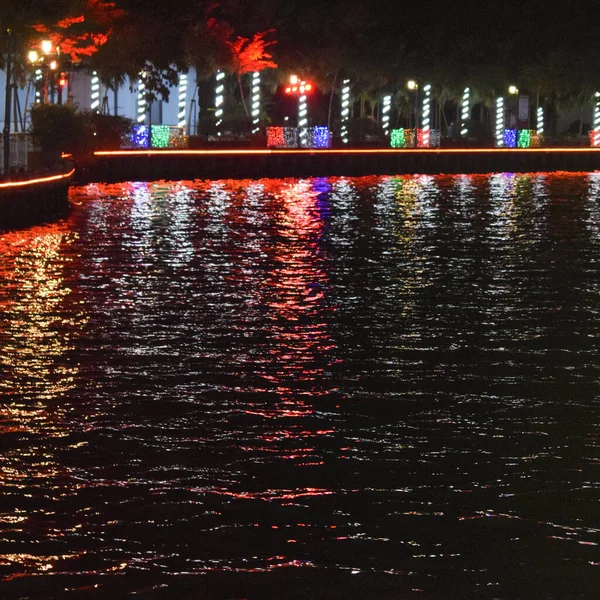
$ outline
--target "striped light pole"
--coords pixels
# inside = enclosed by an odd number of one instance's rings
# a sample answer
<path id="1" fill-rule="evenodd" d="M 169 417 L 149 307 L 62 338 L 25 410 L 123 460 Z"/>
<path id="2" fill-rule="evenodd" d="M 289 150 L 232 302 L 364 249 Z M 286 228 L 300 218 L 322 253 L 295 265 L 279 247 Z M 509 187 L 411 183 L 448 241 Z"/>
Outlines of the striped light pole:
<path id="1" fill-rule="evenodd" d="M 100 102 L 100 80 L 97 71 L 93 71 L 91 81 L 91 103 L 90 107 L 92 111 L 99 112 Z"/>
<path id="2" fill-rule="evenodd" d="M 342 143 L 347 144 L 349 140 L 348 135 L 348 127 L 350 108 L 349 110 L 350 100 L 350 80 L 344 78 L 341 99 L 341 105 L 342 109 L 341 114 L 341 132 L 340 132 Z"/>
<path id="3" fill-rule="evenodd" d="M 392 97 L 391 95 L 384 95 L 382 103 L 383 105 L 382 110 L 382 128 L 385 136 L 389 136 L 390 118 L 391 103 Z"/>
<path id="4" fill-rule="evenodd" d="M 252 108 L 251 112 L 252 118 L 252 133 L 255 134 L 259 132 L 260 128 L 260 103 L 261 99 L 260 80 L 260 72 L 254 72 L 252 76 L 252 93 L 251 98 Z"/>
<path id="5" fill-rule="evenodd" d="M 137 118 L 136 116 L 137 123 L 141 125 L 145 123 L 147 114 L 147 102 L 145 94 L 146 86 L 144 81 L 145 77 L 145 73 L 142 73 L 137 83 L 138 90 L 137 99 Z"/>
<path id="6" fill-rule="evenodd" d="M 596 147 L 600 146 L 600 92 L 595 92 L 595 99 L 593 119 L 593 127 L 592 142 L 592 146 Z"/>
<path id="7" fill-rule="evenodd" d="M 463 92 L 461 108 L 461 129 L 460 133 L 463 138 L 468 134 L 467 121 L 470 115 L 470 88 L 466 87 Z"/>
<path id="8" fill-rule="evenodd" d="M 186 116 L 186 103 L 188 83 L 188 77 L 186 73 L 180 74 L 178 90 L 178 127 L 185 128 L 187 123 Z"/>
<path id="9" fill-rule="evenodd" d="M 424 95 L 422 106 L 422 132 L 423 130 L 422 145 L 425 147 L 429 147 L 430 143 L 431 124 L 431 120 L 430 116 L 431 112 L 431 85 L 428 84 L 423 87 Z"/>
<path id="10" fill-rule="evenodd" d="M 539 106 L 537 109 L 537 113 L 536 115 L 537 119 L 536 128 L 537 134 L 541 136 L 542 135 L 544 134 L 544 111 L 543 107 Z"/>
<path id="11" fill-rule="evenodd" d="M 504 97 L 498 97 L 496 101 L 496 115 L 495 136 L 496 146 L 501 148 L 504 144 L 504 138 L 505 118 Z"/>
<path id="12" fill-rule="evenodd" d="M 308 117 L 307 115 L 308 111 L 307 98 L 306 94 L 302 94 L 299 96 L 298 113 L 298 130 L 300 145 L 302 146 L 306 145 L 307 132 L 308 122 Z"/>
<path id="13" fill-rule="evenodd" d="M 221 135 L 220 127 L 223 122 L 224 88 L 224 83 L 225 73 L 219 70 L 216 75 L 215 100 L 215 125 L 217 132 L 217 136 Z"/>

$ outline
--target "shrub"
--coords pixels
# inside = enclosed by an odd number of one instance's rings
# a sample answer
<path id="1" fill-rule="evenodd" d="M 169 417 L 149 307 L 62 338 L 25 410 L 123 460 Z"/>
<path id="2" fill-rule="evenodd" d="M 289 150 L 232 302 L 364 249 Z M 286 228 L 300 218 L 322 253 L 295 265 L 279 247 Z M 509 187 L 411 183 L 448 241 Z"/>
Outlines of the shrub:
<path id="1" fill-rule="evenodd" d="M 85 123 L 81 116 L 72 107 L 64 105 L 36 104 L 31 110 L 31 131 L 44 154 L 58 158 L 61 152 L 66 152 L 77 154 L 80 150 L 85 131 Z"/>
<path id="2" fill-rule="evenodd" d="M 118 149 L 126 137 L 130 136 L 133 130 L 133 123 L 130 119 L 120 116 L 110 115 L 91 112 L 81 113 L 86 125 L 86 134 L 90 136 L 89 145 L 92 151 L 99 150 L 111 150 Z"/>
<path id="3" fill-rule="evenodd" d="M 124 137 L 132 130 L 133 124 L 130 120 L 122 117 L 91 112 L 77 112 L 73 107 L 66 105 L 37 104 L 31 109 L 31 131 L 48 160 L 57 160 L 62 152 L 71 153 L 76 160 L 83 160 L 95 151 L 102 149 L 118 149 Z"/>

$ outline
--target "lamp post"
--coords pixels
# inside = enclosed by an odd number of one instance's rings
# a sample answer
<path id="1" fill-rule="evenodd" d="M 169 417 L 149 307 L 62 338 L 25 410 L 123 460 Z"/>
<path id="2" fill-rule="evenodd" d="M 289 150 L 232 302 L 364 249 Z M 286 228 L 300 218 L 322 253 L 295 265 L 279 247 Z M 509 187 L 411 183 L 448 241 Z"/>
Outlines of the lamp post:
<path id="1" fill-rule="evenodd" d="M 407 88 L 415 93 L 414 118 L 414 146 L 417 147 L 418 125 L 418 83 L 414 80 L 409 80 L 407 83 Z"/>
<path id="2" fill-rule="evenodd" d="M 312 83 L 299 79 L 297 75 L 291 75 L 289 83 L 285 88 L 285 93 L 291 95 L 298 96 L 298 113 L 297 124 L 299 145 L 302 147 L 308 145 L 307 133 L 308 125 L 308 107 L 307 96 L 313 89 Z"/>
<path id="3" fill-rule="evenodd" d="M 40 58 L 46 67 L 44 75 L 44 97 L 45 101 L 51 104 L 53 103 L 53 72 L 52 74 L 49 87 L 49 69 L 50 71 L 56 70 L 57 66 L 56 60 L 52 60 L 49 64 L 46 64 L 46 60 L 52 53 L 52 41 L 46 39 L 41 42 L 42 57 Z"/>
<path id="4" fill-rule="evenodd" d="M 514 115 L 515 121 L 514 126 L 515 130 L 518 130 L 518 113 L 519 91 L 516 85 L 510 85 L 508 89 L 509 94 L 515 97 L 515 108 Z"/>
<path id="5" fill-rule="evenodd" d="M 7 28 L 7 42 L 6 76 L 5 97 L 5 110 L 3 136 L 3 170 L 5 177 L 8 173 L 10 162 L 10 120 L 11 110 L 12 88 L 11 80 L 12 78 L 12 61 L 13 39 L 12 30 Z"/>
<path id="6" fill-rule="evenodd" d="M 35 69 L 36 97 L 36 103 L 53 102 L 54 88 L 54 74 L 58 68 L 58 64 L 59 48 L 57 47 L 54 53 L 51 40 L 43 40 L 40 45 L 41 53 L 34 49 L 30 50 L 28 54 L 29 61 Z M 51 73 L 51 90 L 49 96 L 48 91 L 49 70 Z M 50 61 L 49 63 L 47 59 L 53 57 Z M 41 91 L 38 87 L 41 86 Z"/>
<path id="7" fill-rule="evenodd" d="M 40 64 L 41 60 L 36 49 L 31 49 L 28 54 L 28 59 L 31 64 L 34 71 L 34 79 L 35 99 L 35 103 L 43 103 L 43 72 Z"/>
<path id="8" fill-rule="evenodd" d="M 508 88 L 508 94 L 515 97 L 514 106 L 514 130 L 513 127 L 512 118 L 509 124 L 509 129 L 511 132 L 509 136 L 505 141 L 505 145 L 515 148 L 519 146 L 519 118 L 518 113 L 519 105 L 519 91 L 516 85 L 510 85 Z"/>

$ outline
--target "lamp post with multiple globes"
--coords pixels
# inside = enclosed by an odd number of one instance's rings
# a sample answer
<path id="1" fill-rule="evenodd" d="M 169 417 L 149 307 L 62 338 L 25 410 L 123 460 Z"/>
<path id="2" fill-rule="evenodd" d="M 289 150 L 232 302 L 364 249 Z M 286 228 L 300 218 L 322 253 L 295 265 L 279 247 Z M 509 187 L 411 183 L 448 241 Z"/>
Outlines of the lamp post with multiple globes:
<path id="1" fill-rule="evenodd" d="M 60 53 L 60 49 L 57 45 L 55 48 L 50 40 L 43 40 L 40 45 L 41 52 L 35 49 L 30 50 L 28 54 L 28 58 L 34 69 L 34 77 L 36 85 L 36 103 L 54 103 L 55 91 L 57 91 L 57 104 L 62 104 L 62 90 L 67 81 L 65 75 L 61 73 L 57 83 L 56 76 L 58 70 Z"/>

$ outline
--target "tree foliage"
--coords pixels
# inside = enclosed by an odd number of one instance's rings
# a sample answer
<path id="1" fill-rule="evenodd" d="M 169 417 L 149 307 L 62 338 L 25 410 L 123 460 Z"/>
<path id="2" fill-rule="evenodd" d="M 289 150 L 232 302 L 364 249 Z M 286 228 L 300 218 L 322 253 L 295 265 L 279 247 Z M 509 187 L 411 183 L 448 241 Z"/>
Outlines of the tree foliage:
<path id="1" fill-rule="evenodd" d="M 32 29 L 41 36 L 49 38 L 54 47 L 58 47 L 63 55 L 67 55 L 73 63 L 79 62 L 85 57 L 91 57 L 107 42 L 115 25 L 124 17 L 125 12 L 109 0 L 86 0 L 85 5 L 74 7 L 75 12 L 60 19 L 55 23 L 50 24 L 38 23 L 33 24 Z"/>
<path id="2" fill-rule="evenodd" d="M 404 90 L 407 78 L 428 79 L 439 101 L 456 101 L 462 88 L 468 84 L 486 106 L 510 84 L 516 84 L 541 103 L 582 103 L 598 85 L 597 77 L 600 42 L 588 13 L 578 3 L 549 5 L 541 0 L 494 2 L 490 0 L 465 0 L 455 5 L 429 0 L 420 3 L 395 0 L 349 0 L 325 2 L 321 0 L 179 0 L 176 4 L 158 0 L 8 0 L 0 3 L 0 23 L 16 32 L 21 55 L 34 35 L 49 34 L 74 60 L 81 59 L 116 85 L 128 76 L 134 81 L 142 70 L 147 73 L 148 93 L 158 97 L 165 95 L 179 72 L 193 65 L 200 78 L 208 78 L 221 69 L 238 75 L 279 65 L 276 74 L 283 81 L 291 72 L 312 80 L 323 90 L 336 89 L 344 78 L 350 79 L 355 94 L 371 105 L 382 92 Z"/>

